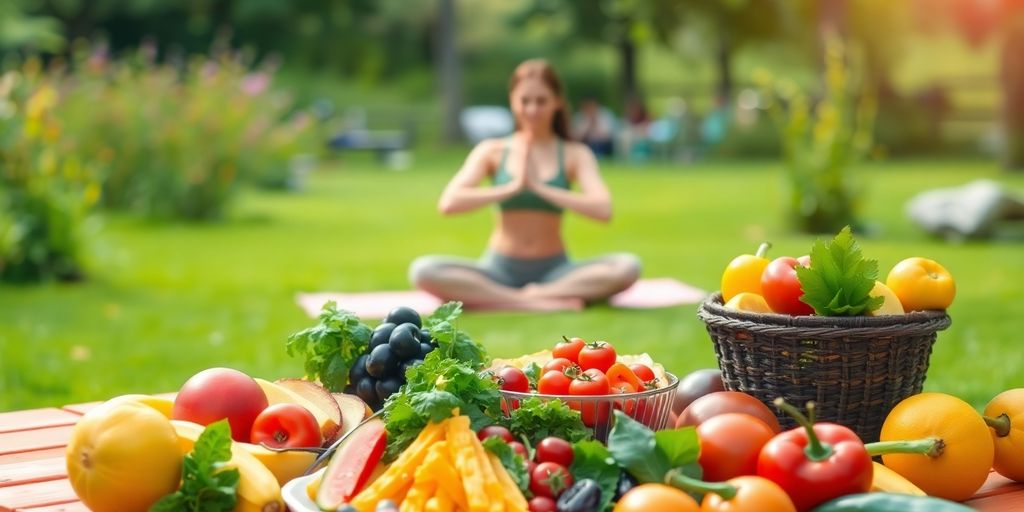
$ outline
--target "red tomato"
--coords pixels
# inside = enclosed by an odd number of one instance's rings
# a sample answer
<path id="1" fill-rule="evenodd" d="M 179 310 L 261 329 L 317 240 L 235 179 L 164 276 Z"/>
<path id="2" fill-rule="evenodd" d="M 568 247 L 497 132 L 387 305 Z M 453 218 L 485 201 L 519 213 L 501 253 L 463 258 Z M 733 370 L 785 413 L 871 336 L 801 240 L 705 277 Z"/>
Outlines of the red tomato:
<path id="1" fill-rule="evenodd" d="M 516 441 L 512 441 L 507 443 L 512 449 L 515 454 L 522 456 L 524 461 L 530 459 L 527 449 L 523 443 Z"/>
<path id="2" fill-rule="evenodd" d="M 611 391 L 615 394 L 620 394 L 635 393 L 639 390 L 628 382 L 618 382 L 610 385 Z"/>
<path id="3" fill-rule="evenodd" d="M 544 496 L 550 498 L 556 498 L 566 489 L 572 486 L 574 482 L 572 476 L 564 466 L 551 462 L 540 462 L 533 470 L 531 474 L 530 489 L 536 496 Z"/>
<path id="4" fill-rule="evenodd" d="M 536 447 L 536 460 L 539 462 L 552 462 L 567 468 L 571 466 L 574 454 L 572 445 L 566 440 L 552 436 L 545 438 L 538 443 Z"/>
<path id="5" fill-rule="evenodd" d="M 735 477 L 757 474 L 758 458 L 762 447 L 774 436 L 774 432 L 761 420 L 751 415 L 739 413 L 726 413 L 709 418 L 696 428 L 700 443 L 699 463 L 703 469 L 703 477 L 705 481 L 718 482 L 728 480 Z"/>
<path id="6" fill-rule="evenodd" d="M 478 439 L 482 441 L 486 440 L 489 437 L 498 437 L 502 439 L 507 443 L 511 443 L 515 441 L 513 434 L 505 427 L 498 425 L 491 425 L 481 429 L 477 434 Z"/>
<path id="7" fill-rule="evenodd" d="M 602 341 L 595 342 L 586 344 L 581 350 L 579 354 L 579 365 L 583 370 L 596 369 L 606 372 L 616 361 L 617 355 L 615 350 L 610 343 Z"/>
<path id="8" fill-rule="evenodd" d="M 253 444 L 264 444 L 276 448 L 307 448 L 320 447 L 323 441 L 319 424 L 314 415 L 307 409 L 297 404 L 289 403 L 280 403 L 268 406 L 256 418 L 252 426 L 250 438 Z"/>
<path id="9" fill-rule="evenodd" d="M 557 512 L 557 507 L 554 499 L 544 496 L 535 496 L 528 501 L 529 512 Z"/>
<path id="10" fill-rule="evenodd" d="M 560 371 L 550 371 L 543 374 L 538 381 L 538 392 L 542 394 L 561 395 L 568 395 L 570 392 L 570 385 L 574 381 Z"/>
<path id="11" fill-rule="evenodd" d="M 248 443 L 254 420 L 268 405 L 267 397 L 258 384 L 249 376 L 237 370 L 226 368 L 211 368 L 202 371 L 189 378 L 178 392 L 172 410 L 172 418 L 206 425 L 222 419 L 227 418 L 231 428 L 232 439 Z"/>
<path id="12" fill-rule="evenodd" d="M 511 366 L 504 366 L 495 374 L 498 379 L 499 387 L 503 390 L 526 393 L 530 391 L 528 379 L 522 370 Z"/>
<path id="13" fill-rule="evenodd" d="M 587 396 L 607 395 L 612 392 L 607 378 L 602 371 L 595 369 L 590 369 L 583 372 L 578 378 L 573 380 L 569 388 L 569 395 Z M 591 427 L 605 423 L 610 413 L 609 403 L 569 402 L 570 407 L 580 411 L 583 423 Z"/>
<path id="14" fill-rule="evenodd" d="M 557 371 L 561 372 L 568 368 L 573 366 L 576 363 L 566 358 L 560 358 L 556 357 L 544 365 L 542 369 L 542 373 L 546 373 L 550 371 Z"/>
<path id="15" fill-rule="evenodd" d="M 809 256 L 804 256 L 799 259 L 788 257 L 779 257 L 769 263 L 762 274 L 761 283 L 763 295 L 770 308 L 777 313 L 793 315 L 810 315 L 814 313 L 813 307 L 799 300 L 803 295 L 803 291 L 795 270 L 796 265 L 809 266 L 810 262 Z"/>
<path id="16" fill-rule="evenodd" d="M 764 422 L 773 432 L 778 433 L 782 430 L 774 413 L 758 399 L 745 393 L 733 391 L 720 391 L 707 394 L 695 400 L 679 415 L 676 426 L 678 428 L 684 426 L 696 426 L 715 416 L 726 413 L 739 413 L 748 414 L 757 418 Z"/>
<path id="17" fill-rule="evenodd" d="M 585 344 L 585 341 L 580 337 L 567 338 L 563 336 L 563 342 L 557 343 L 552 352 L 554 358 L 564 358 L 578 364 L 578 357 L 581 350 Z"/>
<path id="18" fill-rule="evenodd" d="M 641 363 L 633 363 L 628 366 L 639 379 L 646 383 L 654 380 L 656 376 L 652 369 L 646 365 Z"/>

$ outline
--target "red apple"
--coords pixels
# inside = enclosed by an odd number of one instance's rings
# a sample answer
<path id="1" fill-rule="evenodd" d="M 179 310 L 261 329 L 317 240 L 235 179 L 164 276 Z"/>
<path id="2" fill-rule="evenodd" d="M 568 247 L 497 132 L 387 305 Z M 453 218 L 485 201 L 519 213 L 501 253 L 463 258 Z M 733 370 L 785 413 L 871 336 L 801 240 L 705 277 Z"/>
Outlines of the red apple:
<path id="1" fill-rule="evenodd" d="M 249 376 L 237 370 L 226 368 L 212 368 L 202 371 L 187 380 L 176 396 L 172 410 L 172 418 L 205 425 L 227 418 L 230 425 L 233 440 L 248 442 L 254 420 L 268 405 L 267 397 L 258 384 Z"/>
<path id="2" fill-rule="evenodd" d="M 777 313 L 793 315 L 810 315 L 814 313 L 813 307 L 799 300 L 804 294 L 795 269 L 797 265 L 806 267 L 810 265 L 810 259 L 808 255 L 800 258 L 784 257 L 775 258 L 765 269 L 762 275 L 761 284 L 764 298 L 772 310 Z"/>

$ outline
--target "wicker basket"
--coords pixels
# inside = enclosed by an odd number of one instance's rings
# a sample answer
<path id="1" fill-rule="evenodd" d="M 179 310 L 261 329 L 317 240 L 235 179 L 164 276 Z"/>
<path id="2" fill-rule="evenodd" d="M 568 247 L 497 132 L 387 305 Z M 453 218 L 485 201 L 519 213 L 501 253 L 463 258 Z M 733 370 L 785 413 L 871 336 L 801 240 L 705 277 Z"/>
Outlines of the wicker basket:
<path id="1" fill-rule="evenodd" d="M 721 294 L 716 292 L 698 307 L 698 316 L 705 324 L 713 343 L 726 389 L 750 393 L 767 404 L 776 413 L 783 427 L 793 427 L 795 422 L 770 404 L 779 395 L 800 408 L 807 401 L 816 401 L 818 419 L 840 423 L 852 429 L 866 442 L 876 441 L 886 415 L 899 401 L 922 390 L 937 332 L 948 327 L 951 321 L 944 311 L 913 312 L 905 315 L 870 317 L 826 317 L 752 313 L 723 308 Z"/>

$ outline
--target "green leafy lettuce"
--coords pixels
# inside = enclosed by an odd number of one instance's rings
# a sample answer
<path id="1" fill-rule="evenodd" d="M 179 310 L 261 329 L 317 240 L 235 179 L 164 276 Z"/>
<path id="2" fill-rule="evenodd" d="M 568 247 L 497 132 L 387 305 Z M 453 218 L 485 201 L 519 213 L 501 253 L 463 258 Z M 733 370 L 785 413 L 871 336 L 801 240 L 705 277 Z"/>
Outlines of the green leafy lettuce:
<path id="1" fill-rule="evenodd" d="M 366 351 L 373 330 L 351 312 L 337 309 L 335 301 L 329 301 L 324 306 L 318 318 L 318 324 L 289 336 L 286 346 L 287 354 L 292 357 L 301 356 L 305 358 L 304 368 L 307 378 L 319 380 L 325 387 L 333 392 L 341 392 L 347 384 L 349 371 L 357 358 Z"/>
<path id="2" fill-rule="evenodd" d="M 810 267 L 796 267 L 797 275 L 804 293 L 801 300 L 811 306 L 819 316 L 851 316 L 862 315 L 879 308 L 885 300 L 881 297 L 871 297 L 870 293 L 878 276 L 878 264 L 876 260 L 866 259 L 862 256 L 861 249 L 852 236 L 851 229 L 847 226 L 830 242 L 816 241 L 812 249 Z"/>
<path id="3" fill-rule="evenodd" d="M 479 374 L 468 364 L 460 360 L 445 357 L 441 350 L 430 352 L 422 364 L 412 367 L 406 372 L 407 383 L 384 403 L 384 412 L 388 437 L 387 460 L 392 460 L 412 442 L 429 422 L 439 422 L 452 416 L 456 409 L 471 420 L 471 428 L 478 430 L 496 422 L 494 418 L 500 416 L 500 397 L 497 384 L 490 379 Z"/>
<path id="4" fill-rule="evenodd" d="M 688 476 L 698 478 L 702 477 L 702 470 L 697 462 L 700 452 L 699 440 L 695 428 L 691 427 L 654 432 L 620 411 L 614 411 L 615 422 L 608 439 L 608 449 L 615 461 L 641 483 L 660 483 L 664 481 L 666 473 L 672 469 L 679 469 Z"/>
<path id="5" fill-rule="evenodd" d="M 529 398 L 521 402 L 520 406 L 511 413 L 510 417 L 504 420 L 505 425 L 514 433 L 524 435 L 528 438 L 531 445 L 535 445 L 544 438 L 552 436 L 567 440 L 571 443 L 591 438 L 592 432 L 583 424 L 579 411 L 573 410 L 559 400 L 542 400 L 538 398 Z"/>
<path id="6" fill-rule="evenodd" d="M 461 361 L 476 370 L 485 366 L 489 360 L 486 352 L 482 345 L 473 341 L 467 334 L 456 327 L 456 321 L 462 312 L 462 302 L 448 302 L 440 307 L 422 323 L 424 328 L 428 328 L 432 337 L 437 341 L 439 350 L 445 357 Z"/>
<path id="7" fill-rule="evenodd" d="M 179 490 L 162 498 L 151 507 L 151 512 L 226 512 L 234 509 L 237 502 L 237 489 L 240 477 L 239 470 L 225 467 L 231 456 L 231 430 L 226 419 L 208 425 L 198 438 L 191 452 L 184 457 L 182 484 Z"/>

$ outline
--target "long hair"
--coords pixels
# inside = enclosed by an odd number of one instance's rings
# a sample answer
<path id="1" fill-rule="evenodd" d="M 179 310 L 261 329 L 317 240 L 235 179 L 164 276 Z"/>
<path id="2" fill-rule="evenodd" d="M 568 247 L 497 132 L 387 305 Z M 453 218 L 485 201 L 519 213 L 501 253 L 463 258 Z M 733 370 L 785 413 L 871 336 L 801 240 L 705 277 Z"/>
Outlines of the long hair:
<path id="1" fill-rule="evenodd" d="M 510 94 L 522 80 L 530 78 L 538 78 L 546 85 L 561 102 L 561 106 L 555 113 L 552 120 L 552 130 L 563 140 L 570 140 L 568 107 L 563 92 L 562 83 L 553 68 L 545 59 L 531 59 L 523 62 L 514 69 L 509 81 L 509 90 Z M 515 126 L 518 130 L 518 119 Z"/>

